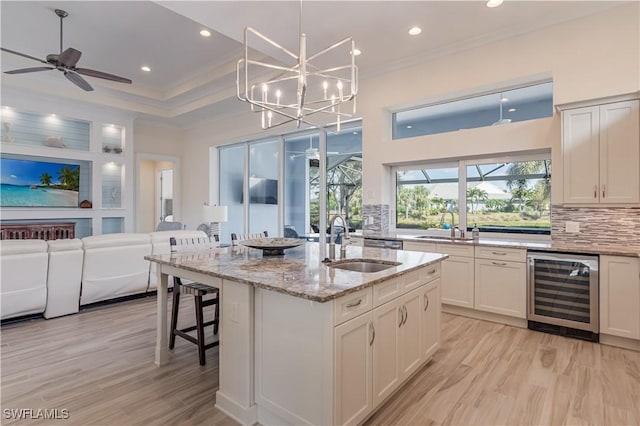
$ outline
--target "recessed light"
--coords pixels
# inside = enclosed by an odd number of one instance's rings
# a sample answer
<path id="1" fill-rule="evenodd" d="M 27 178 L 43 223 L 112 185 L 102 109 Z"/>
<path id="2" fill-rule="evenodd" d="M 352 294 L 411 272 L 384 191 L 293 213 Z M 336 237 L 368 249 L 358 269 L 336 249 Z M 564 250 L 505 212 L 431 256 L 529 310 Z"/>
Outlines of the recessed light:
<path id="1" fill-rule="evenodd" d="M 500 102 L 508 102 L 509 100 L 508 98 L 504 97 L 503 96 L 500 100 Z"/>
<path id="2" fill-rule="evenodd" d="M 413 126 L 411 125 L 407 125 L 406 128 L 408 129 L 412 129 Z"/>
<path id="3" fill-rule="evenodd" d="M 211 32 L 205 29 L 204 29 L 200 31 L 200 35 L 204 37 L 209 37 L 211 36 Z"/>
<path id="4" fill-rule="evenodd" d="M 510 112 L 515 112 L 516 110 L 516 108 L 511 108 L 507 111 Z"/>
<path id="5" fill-rule="evenodd" d="M 142 71 L 146 72 L 150 72 L 151 70 L 151 68 L 150 67 L 145 65 L 146 66 L 142 66 L 141 69 Z"/>
<path id="6" fill-rule="evenodd" d="M 359 133 L 357 131 L 353 131 L 353 135 L 357 135 Z"/>
<path id="7" fill-rule="evenodd" d="M 50 117 L 56 117 L 56 114 L 50 114 Z"/>
<path id="8" fill-rule="evenodd" d="M 407 32 L 411 35 L 419 35 L 422 31 L 423 30 L 419 27 L 413 27 Z"/>
<path id="9" fill-rule="evenodd" d="M 354 56 L 358 56 L 362 53 L 360 49 L 354 48 L 353 53 Z"/>
<path id="10" fill-rule="evenodd" d="M 487 7 L 492 8 L 500 6 L 503 2 L 503 0 L 488 0 L 486 4 Z"/>

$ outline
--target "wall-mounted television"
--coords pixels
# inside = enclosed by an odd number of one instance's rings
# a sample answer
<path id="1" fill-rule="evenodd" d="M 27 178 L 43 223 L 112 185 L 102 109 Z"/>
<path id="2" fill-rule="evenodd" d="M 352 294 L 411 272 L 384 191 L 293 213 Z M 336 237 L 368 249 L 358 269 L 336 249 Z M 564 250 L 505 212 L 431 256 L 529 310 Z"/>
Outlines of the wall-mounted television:
<path id="1" fill-rule="evenodd" d="M 259 204 L 278 204 L 278 181 L 274 179 L 269 179 L 250 177 L 249 180 L 249 195 L 250 203 Z"/>
<path id="2" fill-rule="evenodd" d="M 72 164 L 7 158 L 2 157 L 0 161 L 0 207 L 79 207 L 80 165 Z"/>

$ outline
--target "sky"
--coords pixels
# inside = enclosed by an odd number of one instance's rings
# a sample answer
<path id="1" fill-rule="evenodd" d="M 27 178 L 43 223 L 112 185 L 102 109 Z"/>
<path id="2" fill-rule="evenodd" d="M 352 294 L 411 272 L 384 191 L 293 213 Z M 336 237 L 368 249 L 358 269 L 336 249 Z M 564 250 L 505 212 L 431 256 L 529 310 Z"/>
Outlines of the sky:
<path id="1" fill-rule="evenodd" d="M 0 183 L 4 184 L 21 185 L 41 185 L 40 176 L 46 172 L 52 177 L 51 184 L 59 184 L 58 171 L 66 166 L 73 170 L 79 167 L 78 165 L 73 165 L 58 163 L 52 163 L 31 161 L 2 158 L 0 161 Z"/>

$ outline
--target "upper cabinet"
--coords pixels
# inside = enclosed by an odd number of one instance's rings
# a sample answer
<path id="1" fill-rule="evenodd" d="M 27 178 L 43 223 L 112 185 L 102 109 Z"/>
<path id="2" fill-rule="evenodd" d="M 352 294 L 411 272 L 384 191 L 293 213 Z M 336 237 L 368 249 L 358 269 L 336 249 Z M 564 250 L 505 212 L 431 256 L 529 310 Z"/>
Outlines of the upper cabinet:
<path id="1" fill-rule="evenodd" d="M 640 127 L 639 100 L 633 100 L 567 109 L 562 111 L 562 146 L 564 177 L 563 204 L 595 205 L 600 204 L 640 204 Z"/>

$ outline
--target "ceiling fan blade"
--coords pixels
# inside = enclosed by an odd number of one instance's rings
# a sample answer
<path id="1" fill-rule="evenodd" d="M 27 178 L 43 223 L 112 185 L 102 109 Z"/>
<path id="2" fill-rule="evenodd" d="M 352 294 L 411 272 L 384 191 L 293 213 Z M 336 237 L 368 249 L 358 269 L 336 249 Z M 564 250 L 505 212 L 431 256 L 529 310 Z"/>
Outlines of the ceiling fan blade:
<path id="1" fill-rule="evenodd" d="M 20 56 L 30 59 L 46 64 L 48 64 L 49 63 L 41 59 L 22 53 L 8 49 L 0 47 L 0 50 L 3 51 Z"/>
<path id="2" fill-rule="evenodd" d="M 82 68 L 76 68 L 74 71 L 80 74 L 93 77 L 124 83 L 130 84 L 133 82 L 130 79 L 99 71 L 90 69 Z"/>
<path id="3" fill-rule="evenodd" d="M 7 71 L 4 73 L 9 74 L 16 74 L 29 73 L 34 72 L 52 70 L 56 68 L 48 67 L 35 67 L 33 68 L 28 68 L 13 70 Z"/>
<path id="4" fill-rule="evenodd" d="M 71 68 L 75 66 L 79 60 L 82 54 L 81 52 L 73 48 L 68 48 L 59 55 L 58 60 L 61 65 Z"/>
<path id="5" fill-rule="evenodd" d="M 65 71 L 64 74 L 66 78 L 79 87 L 86 91 L 93 91 L 93 89 L 91 85 L 84 79 L 79 75 L 76 73 L 72 71 Z"/>

